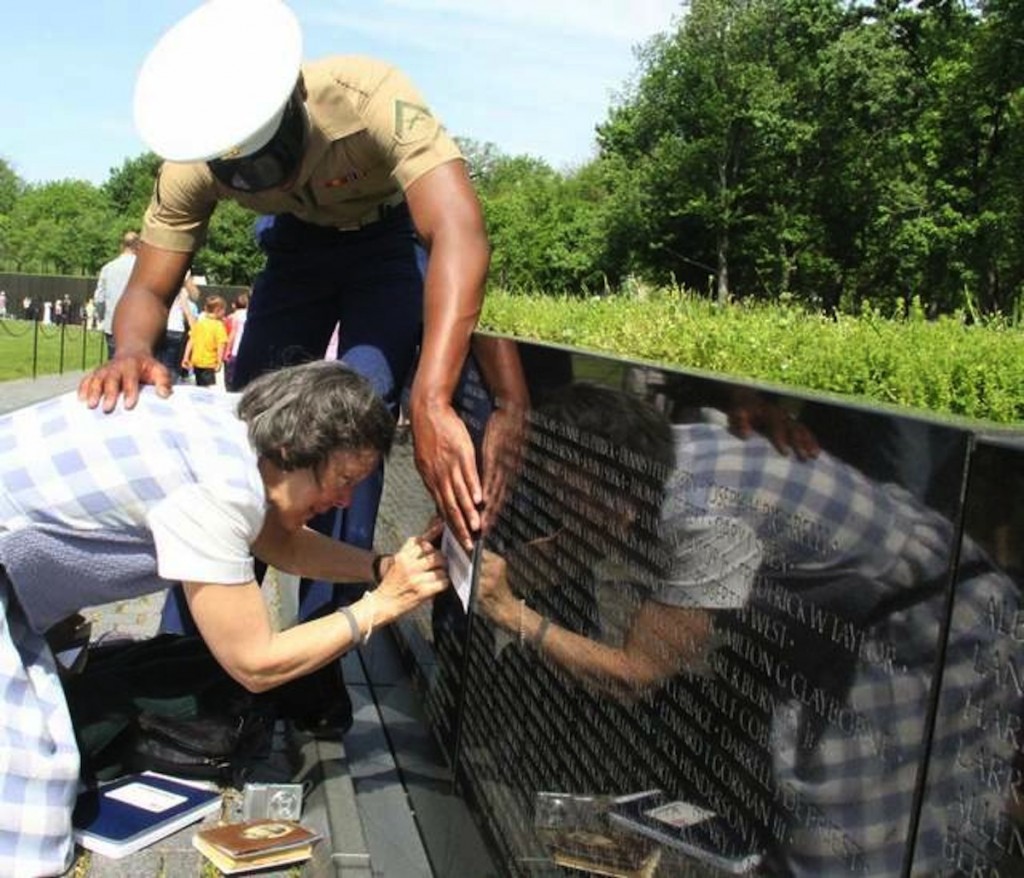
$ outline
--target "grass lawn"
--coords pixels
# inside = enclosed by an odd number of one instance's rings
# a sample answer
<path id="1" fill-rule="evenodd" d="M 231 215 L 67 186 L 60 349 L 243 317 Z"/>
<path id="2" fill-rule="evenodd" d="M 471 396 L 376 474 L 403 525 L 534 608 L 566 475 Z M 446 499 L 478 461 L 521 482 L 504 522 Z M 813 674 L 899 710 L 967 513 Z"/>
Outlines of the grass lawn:
<path id="1" fill-rule="evenodd" d="M 99 331 L 85 331 L 82 326 L 72 325 L 61 326 L 6 319 L 0 321 L 0 381 L 64 372 L 79 371 L 92 368 L 105 360 L 106 351 L 103 333 Z"/>

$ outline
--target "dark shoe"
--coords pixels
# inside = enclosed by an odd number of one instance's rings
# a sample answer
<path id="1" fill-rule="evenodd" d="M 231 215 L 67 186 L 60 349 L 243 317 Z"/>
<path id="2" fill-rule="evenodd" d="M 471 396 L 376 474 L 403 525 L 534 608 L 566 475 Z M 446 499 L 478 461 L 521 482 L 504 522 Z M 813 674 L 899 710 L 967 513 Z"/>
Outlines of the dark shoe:
<path id="1" fill-rule="evenodd" d="M 292 721 L 297 730 L 322 738 L 336 738 L 346 733 L 353 724 L 352 704 L 342 674 L 340 662 L 335 661 L 320 669 L 270 690 L 262 696 L 273 701 L 278 716 Z"/>
<path id="2" fill-rule="evenodd" d="M 346 697 L 345 704 L 336 704 L 331 708 L 323 712 L 293 719 L 293 725 L 296 730 L 309 734 L 318 739 L 335 739 L 339 738 L 349 731 L 353 724 L 353 719 L 351 702 Z"/>

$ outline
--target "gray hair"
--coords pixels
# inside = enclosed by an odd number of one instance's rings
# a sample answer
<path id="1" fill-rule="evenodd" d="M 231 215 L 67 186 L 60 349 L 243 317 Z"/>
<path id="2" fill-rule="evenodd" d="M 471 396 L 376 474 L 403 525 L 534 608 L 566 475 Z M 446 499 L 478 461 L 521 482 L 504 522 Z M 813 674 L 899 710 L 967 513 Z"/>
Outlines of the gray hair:
<path id="1" fill-rule="evenodd" d="M 319 360 L 300 365 L 287 367 L 262 375 L 246 387 L 238 406 L 238 415 L 248 426 L 249 439 L 258 455 L 266 458 L 285 471 L 309 468 L 320 470 L 334 451 L 352 452 L 375 451 L 385 458 L 391 450 L 395 429 L 394 419 L 368 380 L 339 362 Z"/>

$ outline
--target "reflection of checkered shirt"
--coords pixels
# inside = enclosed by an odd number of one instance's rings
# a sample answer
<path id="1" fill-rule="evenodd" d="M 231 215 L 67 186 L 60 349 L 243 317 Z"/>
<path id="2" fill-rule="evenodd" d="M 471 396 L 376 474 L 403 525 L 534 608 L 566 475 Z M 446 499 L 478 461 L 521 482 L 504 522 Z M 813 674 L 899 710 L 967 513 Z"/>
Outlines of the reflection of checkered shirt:
<path id="1" fill-rule="evenodd" d="M 825 453 L 812 462 L 781 455 L 761 436 L 741 441 L 716 425 L 677 426 L 677 471 L 671 483 L 664 518 L 667 535 L 685 532 L 689 521 L 718 521 L 717 559 L 710 566 L 726 578 L 736 575 L 722 559 L 754 557 L 747 547 L 751 530 L 757 536 L 763 572 L 780 571 L 825 581 L 850 571 L 877 590 L 877 603 L 941 580 L 947 573 L 956 534 L 952 524 L 896 486 L 876 484 L 851 467 Z M 796 875 L 899 875 L 906 852 L 915 785 L 922 759 L 926 716 L 945 600 L 939 590 L 921 588 L 919 601 L 890 613 L 865 635 L 880 656 L 891 650 L 891 663 L 857 658 L 852 680 L 840 706 L 859 724 L 854 732 L 835 721 L 827 723 L 810 751 L 798 736 L 815 714 L 812 706 L 795 697 L 775 704 L 772 733 L 775 800 L 786 802 L 791 818 L 791 838 L 779 839 L 786 868 Z M 1013 591 L 1008 579 L 991 569 L 958 584 L 958 611 L 966 621 L 958 627 L 962 642 L 950 643 L 930 776 L 934 789 L 921 823 L 915 874 L 932 874 L 942 858 L 945 810 L 955 791 L 981 795 L 984 785 L 978 775 L 956 762 L 957 754 L 993 752 L 995 742 L 963 708 L 969 702 L 1007 711 L 1006 694 L 970 667 L 974 645 L 987 637 L 981 622 L 988 596 Z M 671 581 L 658 596 L 668 603 L 684 603 Z M 708 553 L 694 552 L 690 571 L 709 569 Z M 979 562 L 981 552 L 967 543 L 964 557 Z M 757 602 L 756 569 L 746 569 Z M 844 617 L 843 596 L 833 609 L 837 617 Z M 734 538 L 731 552 L 726 549 L 731 521 Z M 794 664 L 807 659 L 790 654 Z M 685 602 L 700 603 L 692 593 Z"/>
<path id="2" fill-rule="evenodd" d="M 157 549 L 160 539 L 191 532 L 196 535 L 191 551 L 201 562 L 223 542 L 205 522 L 219 517 L 218 499 L 227 496 L 248 511 L 241 524 L 232 521 L 231 551 L 247 564 L 253 523 L 263 512 L 263 490 L 244 425 L 234 413 L 235 397 L 181 386 L 165 401 L 147 387 L 134 410 L 108 414 L 86 408 L 72 393 L 0 417 L 0 558 L 34 627 L 42 629 L 75 610 L 168 587 L 169 582 L 156 576 Z M 174 508 L 175 521 L 160 521 L 160 510 Z M 204 490 L 210 496 L 209 508 L 199 508 Z M 188 495 L 194 508 L 175 499 Z M 188 531 L 193 516 L 198 525 Z"/>
<path id="3" fill-rule="evenodd" d="M 675 427 L 677 466 L 668 490 L 664 516 L 668 529 L 695 516 L 737 520 L 752 528 L 764 551 L 763 563 L 769 568 L 791 567 L 804 572 L 854 570 L 866 577 L 907 584 L 942 570 L 948 558 L 949 544 L 930 543 L 932 521 L 926 533 L 914 534 L 925 508 L 907 508 L 900 490 L 874 483 L 853 468 L 824 452 L 814 461 L 802 461 L 791 455 L 780 455 L 767 440 L 757 435 L 743 441 L 715 425 L 683 425 Z M 915 557 L 913 540 L 925 540 L 926 557 Z"/>

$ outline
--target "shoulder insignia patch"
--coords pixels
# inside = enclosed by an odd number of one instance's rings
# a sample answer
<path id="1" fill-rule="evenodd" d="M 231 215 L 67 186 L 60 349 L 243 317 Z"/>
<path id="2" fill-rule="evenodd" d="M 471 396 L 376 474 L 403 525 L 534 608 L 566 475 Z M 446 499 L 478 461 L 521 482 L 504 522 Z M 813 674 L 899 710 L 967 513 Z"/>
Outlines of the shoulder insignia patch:
<path id="1" fill-rule="evenodd" d="M 409 141 L 428 135 L 434 126 L 433 116 L 428 108 L 398 99 L 396 99 L 394 125 L 396 139 L 400 141 Z"/>

